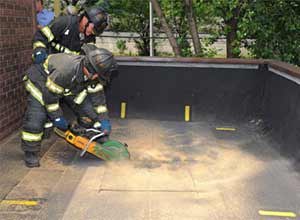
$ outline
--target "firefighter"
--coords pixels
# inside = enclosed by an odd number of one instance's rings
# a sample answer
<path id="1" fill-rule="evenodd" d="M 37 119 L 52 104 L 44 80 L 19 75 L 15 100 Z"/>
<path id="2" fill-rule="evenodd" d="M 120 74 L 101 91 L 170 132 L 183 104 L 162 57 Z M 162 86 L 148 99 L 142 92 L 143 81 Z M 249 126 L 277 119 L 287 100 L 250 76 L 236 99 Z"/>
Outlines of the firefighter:
<path id="1" fill-rule="evenodd" d="M 62 53 L 49 55 L 44 64 L 34 64 L 28 69 L 24 78 L 26 90 L 29 92 L 26 112 L 24 117 L 22 135 L 22 148 L 25 153 L 25 164 L 29 167 L 39 167 L 39 155 L 45 122 L 49 117 L 53 125 L 61 130 L 65 131 L 69 128 L 69 123 L 65 118 L 59 104 L 59 100 L 64 97 L 73 102 L 72 107 L 75 111 L 78 117 L 84 118 L 85 117 L 89 118 L 95 128 L 99 128 L 108 136 L 111 130 L 111 125 L 109 120 L 104 91 L 104 87 L 110 82 L 113 71 L 116 70 L 116 63 L 112 54 L 105 49 L 98 48 L 93 45 L 89 45 L 85 51 L 85 55 L 74 55 Z"/>
<path id="2" fill-rule="evenodd" d="M 33 59 L 34 63 L 42 63 L 47 58 L 48 54 L 57 53 L 62 53 L 79 54 L 81 47 L 84 43 L 95 42 L 95 36 L 101 34 L 108 25 L 108 15 L 103 8 L 99 7 L 94 7 L 84 11 L 78 15 L 71 15 L 61 16 L 57 18 L 49 25 L 42 28 L 36 32 L 33 41 Z"/>

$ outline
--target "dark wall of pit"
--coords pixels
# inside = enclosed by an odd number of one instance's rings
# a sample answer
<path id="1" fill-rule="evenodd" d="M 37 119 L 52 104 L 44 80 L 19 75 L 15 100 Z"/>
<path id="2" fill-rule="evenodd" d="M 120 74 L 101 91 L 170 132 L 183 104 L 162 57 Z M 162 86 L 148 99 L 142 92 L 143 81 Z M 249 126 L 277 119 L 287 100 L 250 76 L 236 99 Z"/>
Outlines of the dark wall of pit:
<path id="1" fill-rule="evenodd" d="M 188 67 L 189 63 L 184 67 L 174 67 L 152 66 L 150 62 L 149 66 L 132 66 L 120 65 L 120 75 L 113 82 L 111 87 L 107 92 L 107 97 L 111 115 L 115 117 L 120 117 L 120 102 L 127 102 L 127 118 L 140 118 L 164 120 L 173 120 L 184 121 L 184 105 L 190 105 L 192 110 L 191 121 L 211 120 L 224 121 L 225 123 L 229 121 L 248 121 L 251 119 L 263 119 L 264 123 L 263 132 L 269 135 L 275 141 L 279 143 L 280 151 L 284 155 L 296 157 L 300 158 L 299 148 L 300 138 L 300 85 L 291 80 L 285 78 L 272 72 L 267 70 L 266 65 L 261 65 L 259 69 L 246 69 L 210 68 Z"/>
<path id="2" fill-rule="evenodd" d="M 120 66 L 120 72 L 119 77 L 114 80 L 110 90 L 108 90 L 108 100 L 111 114 L 114 116 L 120 116 L 120 102 L 124 101 L 128 104 L 127 113 L 128 118 L 147 118 L 163 120 L 184 120 L 184 105 L 191 105 L 191 113 L 192 121 L 207 120 L 239 120 L 254 117 L 261 112 L 261 104 L 266 76 L 268 73 L 253 69 L 202 68 L 196 67 L 190 68 L 187 63 L 187 67 L 170 67 L 146 66 Z"/>
<path id="3" fill-rule="evenodd" d="M 300 159 L 300 91 L 300 86 L 294 82 L 276 74 L 270 72 L 266 82 L 265 91 L 262 108 L 263 112 L 263 118 L 265 122 L 265 129 L 268 134 L 270 134 L 273 140 L 279 143 L 280 152 L 288 156 L 292 156 L 296 157 Z"/>
<path id="4" fill-rule="evenodd" d="M 22 79 L 24 72 L 32 61 L 31 62 L 32 44 L 31 42 L 34 29 L 35 10 L 33 8 L 35 0 L 14 0 L 6 1 L 2 0 L 0 3 L 0 140 L 8 135 L 20 127 L 25 106 L 25 90 L 23 86 Z"/>

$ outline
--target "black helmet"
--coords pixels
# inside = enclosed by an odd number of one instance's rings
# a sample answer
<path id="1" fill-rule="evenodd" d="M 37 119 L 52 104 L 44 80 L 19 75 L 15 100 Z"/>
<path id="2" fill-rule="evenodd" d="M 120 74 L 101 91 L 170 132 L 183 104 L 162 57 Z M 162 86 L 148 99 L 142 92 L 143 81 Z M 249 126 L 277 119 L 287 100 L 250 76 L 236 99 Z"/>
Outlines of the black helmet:
<path id="1" fill-rule="evenodd" d="M 91 43 L 84 43 L 81 48 L 80 54 L 82 55 L 86 55 L 93 50 L 99 49 L 98 48 L 95 44 Z"/>
<path id="2" fill-rule="evenodd" d="M 97 48 L 95 45 L 91 44 L 86 44 L 82 46 L 82 50 L 86 54 L 84 64 L 85 66 L 91 74 L 95 74 L 98 73 L 100 78 L 106 82 L 109 82 L 112 74 L 114 72 L 117 70 L 117 64 L 112 53 L 109 51 L 103 48 Z"/>
<path id="3" fill-rule="evenodd" d="M 104 30 L 107 26 L 108 24 L 108 15 L 104 9 L 100 7 L 95 7 L 93 8 L 87 9 L 84 14 L 88 19 L 89 21 L 90 22 L 94 24 L 94 28 L 95 32 L 96 35 L 100 35 Z"/>

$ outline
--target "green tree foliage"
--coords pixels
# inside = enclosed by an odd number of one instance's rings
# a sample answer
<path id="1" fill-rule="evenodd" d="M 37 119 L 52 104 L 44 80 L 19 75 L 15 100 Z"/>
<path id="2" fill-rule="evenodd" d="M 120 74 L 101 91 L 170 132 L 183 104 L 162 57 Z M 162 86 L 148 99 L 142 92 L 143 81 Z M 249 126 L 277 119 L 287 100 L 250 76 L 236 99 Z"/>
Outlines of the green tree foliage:
<path id="1" fill-rule="evenodd" d="M 193 0 L 194 11 L 197 19 L 198 29 L 200 33 L 208 33 L 211 37 L 207 44 L 212 44 L 218 38 L 224 36 L 227 41 L 227 53 L 228 57 L 240 57 L 240 47 L 246 46 L 255 57 L 277 59 L 295 64 L 300 65 L 300 0 Z M 99 4 L 103 4 L 109 6 L 109 11 L 112 15 L 113 19 L 113 26 L 114 30 L 123 31 L 131 31 L 139 33 L 141 39 L 136 44 L 141 47 L 141 54 L 148 54 L 147 49 L 149 44 L 148 37 L 149 12 L 148 1 L 136 0 L 88 0 L 88 4 L 92 5 Z M 192 56 L 190 44 L 188 40 L 189 32 L 188 24 L 182 0 L 158 0 L 172 30 L 175 34 L 183 56 Z"/>
<path id="2" fill-rule="evenodd" d="M 149 1 L 133 0 L 108 0 L 110 1 L 104 0 L 93 0 L 91 1 L 87 1 L 87 6 L 92 6 L 99 5 L 105 8 L 109 12 L 111 20 L 110 21 L 110 27 L 112 31 L 118 32 L 122 31 L 138 33 L 139 37 L 138 39 L 134 39 L 135 43 L 140 55 L 149 55 L 150 51 L 149 44 Z"/>
<path id="3" fill-rule="evenodd" d="M 127 49 L 126 42 L 125 40 L 117 40 L 116 45 L 120 53 L 120 54 L 124 54 L 124 51 Z"/>
<path id="4" fill-rule="evenodd" d="M 189 30 L 187 19 L 185 15 L 184 4 L 182 0 L 159 0 L 160 4 L 165 15 L 168 23 L 176 37 L 178 45 L 180 48 L 181 53 L 180 55 L 185 57 L 188 56 L 192 56 L 191 46 L 188 40 Z"/>
<path id="5" fill-rule="evenodd" d="M 197 11 L 199 17 L 202 13 L 209 18 L 203 21 L 210 21 L 211 28 L 210 31 L 213 37 L 212 36 L 211 44 L 215 40 L 222 36 L 226 36 L 226 41 L 227 57 L 239 57 L 241 52 L 240 50 L 242 43 L 246 36 L 241 32 L 241 28 L 245 25 L 243 25 L 244 18 L 250 6 L 251 0 L 196 0 L 199 9 Z"/>
<path id="6" fill-rule="evenodd" d="M 292 63 L 300 66 L 300 0 L 274 0 L 270 1 L 266 0 L 256 0 L 249 10 L 243 22 L 244 26 L 242 32 L 249 38 L 254 40 L 246 45 L 257 58 L 267 58 L 276 59 Z"/>

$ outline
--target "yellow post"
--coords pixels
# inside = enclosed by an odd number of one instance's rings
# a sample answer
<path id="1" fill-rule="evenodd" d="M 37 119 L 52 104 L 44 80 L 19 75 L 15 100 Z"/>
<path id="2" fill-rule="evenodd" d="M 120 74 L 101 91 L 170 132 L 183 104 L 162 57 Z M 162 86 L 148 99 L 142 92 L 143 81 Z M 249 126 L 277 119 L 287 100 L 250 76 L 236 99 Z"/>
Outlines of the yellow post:
<path id="1" fill-rule="evenodd" d="M 186 105 L 185 108 L 185 121 L 188 122 L 190 121 L 190 108 L 191 110 L 190 106 Z"/>
<path id="2" fill-rule="evenodd" d="M 54 7 L 53 5 L 54 9 L 55 17 L 58 17 L 59 16 L 61 11 L 61 7 L 60 0 L 54 0 Z"/>
<path id="3" fill-rule="evenodd" d="M 123 102 L 121 104 L 121 115 L 120 116 L 122 119 L 126 118 L 126 104 L 127 103 Z"/>

